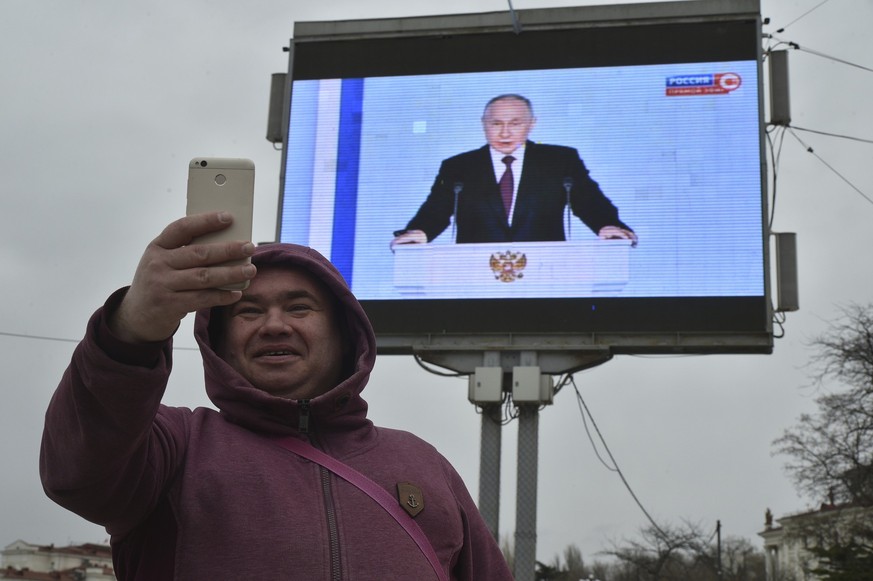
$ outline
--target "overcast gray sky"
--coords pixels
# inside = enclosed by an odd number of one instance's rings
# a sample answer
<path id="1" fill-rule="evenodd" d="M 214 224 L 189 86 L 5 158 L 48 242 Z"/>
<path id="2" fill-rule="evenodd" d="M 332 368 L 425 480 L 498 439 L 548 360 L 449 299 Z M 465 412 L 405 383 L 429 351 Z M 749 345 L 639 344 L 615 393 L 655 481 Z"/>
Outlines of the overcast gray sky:
<path id="1" fill-rule="evenodd" d="M 0 367 L 4 375 L 0 409 L 0 547 L 19 539 L 35 543 L 102 542 L 107 534 L 44 498 L 36 471 L 43 412 L 75 345 L 83 331 L 87 318 L 111 291 L 128 283 L 144 246 L 169 222 L 185 213 L 186 161 L 197 155 L 253 158 L 257 166 L 255 241 L 274 238 L 280 155 L 264 138 L 271 73 L 287 69 L 286 45 L 295 21 L 370 18 L 507 10 L 506 0 L 332 0 L 325 2 L 294 0 L 152 2 L 5 0 L 0 25 L 2 108 L 0 112 L 0 288 Z M 724 535 L 745 536 L 757 544 L 767 507 L 777 516 L 804 509 L 812 502 L 798 497 L 782 469 L 783 459 L 771 456 L 771 442 L 803 412 L 812 412 L 815 393 L 808 385 L 809 342 L 846 303 L 868 303 L 873 282 L 869 251 L 873 244 L 873 206 L 788 135 L 781 154 L 774 230 L 798 233 L 801 311 L 788 315 L 784 336 L 770 356 L 620 357 L 575 378 L 611 450 L 642 503 L 659 522 L 695 521 L 709 531 L 721 519 Z M 616 475 L 599 464 L 586 437 L 572 390 L 567 388 L 540 416 L 539 560 L 549 560 L 571 542 L 578 545 L 589 562 L 610 541 L 633 536 L 647 521 Z M 420 369 L 410 357 L 381 357 L 366 393 L 375 423 L 410 430 L 432 442 L 456 465 L 475 498 L 478 487 L 479 417 L 466 398 L 466 380 L 439 378 Z M 793 125 L 869 139 L 873 137 L 873 75 L 802 50 L 790 54 Z M 790 24 L 778 37 L 831 56 L 873 68 L 873 3 L 865 0 L 762 0 L 762 16 L 770 18 L 769 33 Z M 873 197 L 872 145 L 800 132 L 805 143 L 869 197 Z M 165 402 L 188 406 L 209 405 L 202 389 L 202 370 L 187 321 L 177 335 L 176 365 Z M 502 535 L 514 531 L 515 424 L 504 430 Z M 597 4 L 589 1 L 514 0 L 515 9 Z"/>

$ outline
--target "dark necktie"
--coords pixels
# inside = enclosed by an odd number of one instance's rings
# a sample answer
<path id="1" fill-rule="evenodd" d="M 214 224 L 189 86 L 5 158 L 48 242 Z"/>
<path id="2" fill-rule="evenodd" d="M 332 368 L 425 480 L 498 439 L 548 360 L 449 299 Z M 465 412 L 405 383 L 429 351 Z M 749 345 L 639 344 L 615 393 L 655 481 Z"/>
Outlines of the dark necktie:
<path id="1" fill-rule="evenodd" d="M 512 162 L 516 159 L 512 156 L 505 156 L 501 161 L 506 165 L 506 169 L 499 182 L 499 186 L 503 203 L 507 217 L 508 217 L 511 209 L 514 185 L 514 179 L 511 166 Z"/>

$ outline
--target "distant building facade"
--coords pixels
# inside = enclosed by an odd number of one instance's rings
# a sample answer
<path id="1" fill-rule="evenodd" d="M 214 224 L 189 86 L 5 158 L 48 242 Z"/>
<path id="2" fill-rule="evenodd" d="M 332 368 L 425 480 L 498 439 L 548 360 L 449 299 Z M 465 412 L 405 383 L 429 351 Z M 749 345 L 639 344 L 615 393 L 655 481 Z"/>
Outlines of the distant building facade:
<path id="1" fill-rule="evenodd" d="M 41 581 L 115 581 L 111 551 L 109 545 L 91 544 L 71 545 L 63 547 L 35 545 L 18 540 L 5 547 L 0 553 L 0 579 L 11 579 Z"/>
<path id="2" fill-rule="evenodd" d="M 812 548 L 833 546 L 834 541 L 851 537 L 853 528 L 863 521 L 869 523 L 873 516 L 873 507 L 864 507 L 850 504 L 836 505 L 832 502 L 822 504 L 820 509 L 786 516 L 778 519 L 775 525 L 771 511 L 766 510 L 764 531 L 758 533 L 764 542 L 767 581 L 817 581 L 819 577 L 810 572 L 820 566 L 817 557 L 811 552 Z"/>

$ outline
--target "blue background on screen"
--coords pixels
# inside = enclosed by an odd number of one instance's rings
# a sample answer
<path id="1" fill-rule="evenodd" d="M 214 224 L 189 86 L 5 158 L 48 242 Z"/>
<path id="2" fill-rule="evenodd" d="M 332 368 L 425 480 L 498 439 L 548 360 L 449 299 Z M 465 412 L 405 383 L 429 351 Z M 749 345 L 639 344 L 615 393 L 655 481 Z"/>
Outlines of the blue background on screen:
<path id="1" fill-rule="evenodd" d="M 362 130 L 364 80 L 360 79 L 344 79 L 342 85 L 337 153 L 340 160 L 336 170 L 336 200 L 334 209 L 333 240 L 339 242 L 333 244 L 330 258 L 333 263 L 344 275 L 348 284 L 353 285 L 352 281 L 355 246 L 356 216 Z"/>

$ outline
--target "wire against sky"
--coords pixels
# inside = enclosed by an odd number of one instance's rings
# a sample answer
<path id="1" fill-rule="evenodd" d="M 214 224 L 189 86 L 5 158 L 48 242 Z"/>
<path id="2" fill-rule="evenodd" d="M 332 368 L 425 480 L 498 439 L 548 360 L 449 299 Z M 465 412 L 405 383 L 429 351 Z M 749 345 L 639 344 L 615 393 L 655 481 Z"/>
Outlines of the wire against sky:
<path id="1" fill-rule="evenodd" d="M 614 467 L 614 471 L 618 474 L 625 487 L 637 505 L 646 517 L 652 526 L 664 539 L 668 536 L 656 522 L 641 502 L 631 487 L 618 465 L 599 429 L 590 411 L 584 401 L 572 375 L 570 380 L 575 390 L 583 417 L 583 423 L 585 420 L 585 414 L 590 419 L 591 423 L 594 428 L 603 447 Z M 595 454 L 597 452 L 595 447 Z"/>
<path id="2" fill-rule="evenodd" d="M 863 192 L 837 170 L 828 163 L 814 151 L 812 147 L 806 144 L 796 133 L 790 125 L 787 129 L 791 134 L 807 151 L 813 155 L 823 164 L 847 184 L 866 200 L 869 203 L 873 204 L 873 200 Z"/>
<path id="3" fill-rule="evenodd" d="M 76 339 L 46 336 L 0 331 L 0 336 L 15 338 L 19 338 L 31 340 L 37 340 L 72 343 L 79 343 L 82 339 Z M 199 348 L 195 347 L 184 347 L 174 346 L 173 351 L 199 351 Z"/>
<path id="4" fill-rule="evenodd" d="M 867 139 L 856 137 L 838 134 L 816 130 L 791 125 L 791 128 L 796 130 L 827 136 L 844 139 L 856 141 L 864 143 L 873 144 L 873 139 Z"/>
<path id="5" fill-rule="evenodd" d="M 790 22 L 786 25 L 777 30 L 777 32 L 782 32 L 786 29 L 802 19 L 825 4 L 831 0 L 823 0 L 815 6 L 799 16 Z"/>
<path id="6" fill-rule="evenodd" d="M 770 150 L 772 170 L 772 202 L 769 209 L 770 215 L 768 223 L 768 231 L 772 231 L 773 222 L 775 217 L 777 196 L 777 180 L 779 171 L 782 148 L 784 141 L 785 127 L 777 126 L 775 129 L 776 135 L 775 140 L 769 131 L 766 134 L 767 141 Z"/>
<path id="7" fill-rule="evenodd" d="M 799 50 L 843 64 L 863 70 L 867 72 L 873 72 L 873 68 L 862 65 L 823 53 L 798 45 L 795 43 L 789 43 L 789 46 L 797 50 Z"/>
<path id="8" fill-rule="evenodd" d="M 795 42 L 781 39 L 771 34 L 766 34 L 765 38 L 776 41 L 776 44 L 767 48 L 765 54 L 781 46 L 785 46 L 792 49 L 804 52 L 842 64 L 862 70 L 866 72 L 873 72 L 873 68 L 850 61 L 802 46 Z"/>

